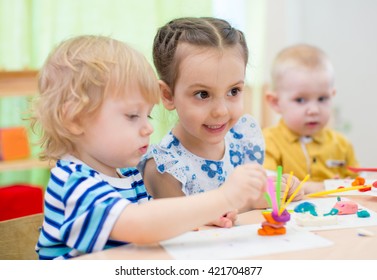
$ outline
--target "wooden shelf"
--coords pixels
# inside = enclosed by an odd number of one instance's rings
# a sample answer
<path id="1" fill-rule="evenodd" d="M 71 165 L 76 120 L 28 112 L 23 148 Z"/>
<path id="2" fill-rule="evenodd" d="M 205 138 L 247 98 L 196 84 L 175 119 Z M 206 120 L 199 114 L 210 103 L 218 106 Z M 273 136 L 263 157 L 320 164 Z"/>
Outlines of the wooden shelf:
<path id="1" fill-rule="evenodd" d="M 37 81 L 38 71 L 34 70 L 28 70 L 24 71 L 0 71 L 0 96 L 24 96 L 35 95 L 38 91 L 38 83 Z"/>
<path id="2" fill-rule="evenodd" d="M 21 170 L 25 169 L 42 168 L 44 169 L 51 168 L 48 163 L 47 161 L 41 161 L 38 159 L 31 158 L 31 159 L 18 160 L 6 161 L 0 161 L 0 172 L 7 171 Z"/>
<path id="3" fill-rule="evenodd" d="M 37 94 L 38 90 L 38 70 L 26 70 L 24 71 L 0 71 L 0 97 L 25 96 L 31 96 Z M 30 159 L 7 161 L 0 161 L 0 172 L 7 171 L 27 169 L 41 168 L 46 169 L 50 167 L 47 161 L 43 162 L 36 158 L 30 158 Z"/>

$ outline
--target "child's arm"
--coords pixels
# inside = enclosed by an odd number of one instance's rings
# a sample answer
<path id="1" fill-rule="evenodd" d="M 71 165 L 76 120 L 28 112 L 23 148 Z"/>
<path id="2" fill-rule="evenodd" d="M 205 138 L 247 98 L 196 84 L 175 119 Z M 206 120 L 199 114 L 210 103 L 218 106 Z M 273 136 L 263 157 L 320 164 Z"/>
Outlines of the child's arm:
<path id="1" fill-rule="evenodd" d="M 185 196 L 185 195 L 181 189 L 181 183 L 168 173 L 161 174 L 157 170 L 156 164 L 153 158 L 147 161 L 145 166 L 144 177 L 144 183 L 148 192 L 152 195 L 154 199 L 163 198 Z M 235 223 L 237 216 L 238 210 L 233 210 L 221 216 L 217 219 L 210 222 L 206 225 L 210 225 L 227 228 L 232 227 Z"/>
<path id="2" fill-rule="evenodd" d="M 132 204 L 127 206 L 117 220 L 111 232 L 111 238 L 117 240 L 142 244 L 156 242 L 170 238 L 203 225 L 209 221 L 226 213 L 244 206 L 248 201 L 258 199 L 265 190 L 266 182 L 266 175 L 263 169 L 257 163 L 238 166 L 223 185 L 218 189 L 195 195 L 182 197 L 163 199 L 157 199 L 140 205 Z"/>
<path id="3" fill-rule="evenodd" d="M 145 167 L 143 180 L 147 190 L 150 195 L 155 199 L 172 197 L 185 196 L 181 188 L 181 183 L 173 177 L 173 176 L 166 172 L 161 174 L 157 171 L 157 167 L 153 157 L 146 162 Z"/>

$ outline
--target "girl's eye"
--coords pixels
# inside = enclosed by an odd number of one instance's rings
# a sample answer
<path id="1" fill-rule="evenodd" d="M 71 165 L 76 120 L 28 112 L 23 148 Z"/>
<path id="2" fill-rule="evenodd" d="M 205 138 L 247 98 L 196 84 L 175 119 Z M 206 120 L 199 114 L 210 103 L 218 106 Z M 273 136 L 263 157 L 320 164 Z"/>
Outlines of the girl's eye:
<path id="1" fill-rule="evenodd" d="M 195 93 L 195 97 L 199 99 L 205 99 L 209 97 L 209 96 L 208 92 L 204 91 L 200 91 L 200 92 Z"/>
<path id="2" fill-rule="evenodd" d="M 228 96 L 236 96 L 242 91 L 238 88 L 233 88 L 229 91 Z"/>

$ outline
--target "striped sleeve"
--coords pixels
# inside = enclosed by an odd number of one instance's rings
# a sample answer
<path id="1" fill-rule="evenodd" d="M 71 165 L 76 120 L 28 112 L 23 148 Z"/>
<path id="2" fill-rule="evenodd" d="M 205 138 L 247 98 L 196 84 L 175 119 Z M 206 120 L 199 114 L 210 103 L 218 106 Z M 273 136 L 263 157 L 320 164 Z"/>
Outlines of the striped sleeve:
<path id="1" fill-rule="evenodd" d="M 36 248 L 39 255 L 40 259 L 70 258 L 82 254 L 102 250 L 112 242 L 109 238 L 110 233 L 117 219 L 125 207 L 132 202 L 128 199 L 124 199 L 120 193 L 113 187 L 106 182 L 93 170 L 80 165 L 62 165 L 58 162 L 58 166 L 51 171 L 51 177 L 45 195 L 45 218 L 40 236 Z"/>

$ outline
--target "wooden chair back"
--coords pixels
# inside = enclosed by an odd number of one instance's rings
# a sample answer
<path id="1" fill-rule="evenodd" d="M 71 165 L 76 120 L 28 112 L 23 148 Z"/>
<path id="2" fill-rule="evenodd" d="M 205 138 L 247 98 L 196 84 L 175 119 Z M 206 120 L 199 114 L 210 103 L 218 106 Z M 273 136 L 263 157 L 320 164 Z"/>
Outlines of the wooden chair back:
<path id="1" fill-rule="evenodd" d="M 38 259 L 38 254 L 35 252 L 35 248 L 43 221 L 43 213 L 12 219 L 0 222 L 0 260 L 34 260 Z"/>

